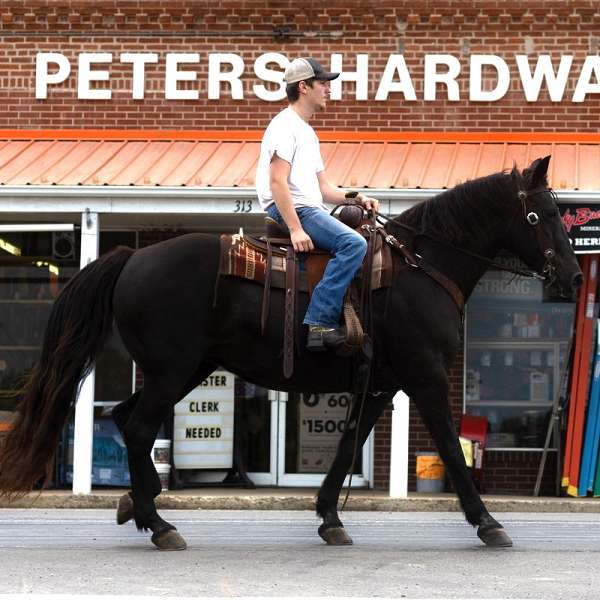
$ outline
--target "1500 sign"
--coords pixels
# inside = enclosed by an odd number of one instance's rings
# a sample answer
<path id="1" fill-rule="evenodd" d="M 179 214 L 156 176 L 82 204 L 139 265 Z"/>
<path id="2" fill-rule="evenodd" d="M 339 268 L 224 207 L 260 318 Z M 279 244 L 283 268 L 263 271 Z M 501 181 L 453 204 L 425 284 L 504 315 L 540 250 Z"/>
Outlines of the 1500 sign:
<path id="1" fill-rule="evenodd" d="M 343 433 L 344 429 L 344 420 L 338 420 L 337 422 L 333 420 L 311 419 L 303 419 L 303 424 L 307 429 L 309 433 L 332 433 L 336 432 Z"/>
<path id="2" fill-rule="evenodd" d="M 344 430 L 347 409 L 350 399 L 348 394 L 307 394 L 301 396 L 298 408 L 299 412 L 298 424 L 299 429 L 298 436 L 299 441 L 298 462 L 297 468 L 299 473 L 325 473 L 334 457 L 340 437 Z"/>

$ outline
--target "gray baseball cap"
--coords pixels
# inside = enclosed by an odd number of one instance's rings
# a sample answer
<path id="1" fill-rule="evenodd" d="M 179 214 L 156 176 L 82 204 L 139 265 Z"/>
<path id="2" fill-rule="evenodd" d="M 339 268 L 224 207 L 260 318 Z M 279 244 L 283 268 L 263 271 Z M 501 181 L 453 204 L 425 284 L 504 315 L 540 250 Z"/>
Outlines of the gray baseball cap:
<path id="1" fill-rule="evenodd" d="M 288 66 L 284 73 L 284 81 L 289 84 L 313 78 L 320 80 L 330 81 L 338 77 L 340 73 L 334 73 L 325 71 L 319 62 L 312 58 L 303 58 L 295 58 Z"/>

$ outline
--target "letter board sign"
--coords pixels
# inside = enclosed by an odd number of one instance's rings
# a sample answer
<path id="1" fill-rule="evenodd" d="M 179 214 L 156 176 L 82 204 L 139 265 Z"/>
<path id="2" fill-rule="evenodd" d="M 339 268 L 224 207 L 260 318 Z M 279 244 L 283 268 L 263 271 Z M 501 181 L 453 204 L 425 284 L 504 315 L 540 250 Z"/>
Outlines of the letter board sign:
<path id="1" fill-rule="evenodd" d="M 233 451 L 234 399 L 234 375 L 224 371 L 216 371 L 175 405 L 173 452 L 174 452 L 174 464 L 177 469 L 207 469 L 211 468 L 226 469 L 231 468 Z"/>

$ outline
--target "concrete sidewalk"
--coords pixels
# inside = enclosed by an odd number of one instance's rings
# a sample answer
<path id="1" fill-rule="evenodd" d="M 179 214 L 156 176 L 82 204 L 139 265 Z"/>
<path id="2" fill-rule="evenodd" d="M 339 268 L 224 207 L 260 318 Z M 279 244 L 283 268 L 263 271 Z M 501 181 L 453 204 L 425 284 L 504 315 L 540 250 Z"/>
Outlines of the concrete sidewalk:
<path id="1" fill-rule="evenodd" d="M 157 507 L 164 509 L 301 510 L 314 510 L 314 499 L 317 488 L 259 488 L 252 490 L 233 488 L 197 488 L 178 491 L 163 491 L 157 500 Z M 409 498 L 391 498 L 385 491 L 353 490 L 346 508 L 355 511 L 395 511 L 402 512 L 437 511 L 460 511 L 455 494 L 431 494 L 409 493 Z M 493 495 L 483 495 L 483 499 L 490 512 L 548 512 L 593 513 L 600 512 L 600 499 L 586 498 L 567 498 Z M 9 503 L 4 499 L 0 501 L 0 508 L 116 508 L 117 499 L 127 490 L 97 488 L 89 495 L 74 495 L 67 490 L 45 491 Z"/>

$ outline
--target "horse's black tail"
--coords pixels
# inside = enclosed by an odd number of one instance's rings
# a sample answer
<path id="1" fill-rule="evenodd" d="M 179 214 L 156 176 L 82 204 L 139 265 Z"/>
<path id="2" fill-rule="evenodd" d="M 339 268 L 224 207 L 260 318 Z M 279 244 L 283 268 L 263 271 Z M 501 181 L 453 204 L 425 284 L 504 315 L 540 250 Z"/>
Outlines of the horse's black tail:
<path id="1" fill-rule="evenodd" d="M 63 427 L 74 405 L 81 380 L 89 373 L 111 330 L 113 319 L 112 299 L 114 288 L 121 271 L 134 250 L 126 247 L 118 247 L 88 265 L 68 282 L 53 305 L 46 328 L 40 359 L 30 375 L 22 391 L 14 427 L 2 441 L 0 448 L 0 497 L 18 497 L 32 490 L 38 482 L 47 483 L 52 475 L 55 454 Z"/>

